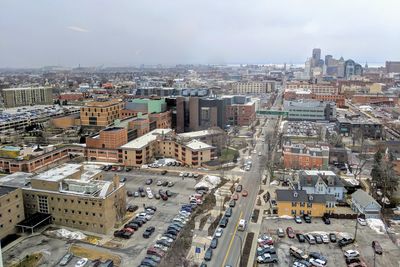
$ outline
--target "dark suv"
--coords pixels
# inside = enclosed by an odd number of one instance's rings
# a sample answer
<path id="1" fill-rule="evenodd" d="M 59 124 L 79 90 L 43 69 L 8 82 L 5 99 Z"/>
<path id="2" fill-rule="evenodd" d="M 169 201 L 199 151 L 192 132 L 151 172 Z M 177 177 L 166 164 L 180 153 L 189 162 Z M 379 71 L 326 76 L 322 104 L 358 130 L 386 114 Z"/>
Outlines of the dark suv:
<path id="1" fill-rule="evenodd" d="M 308 214 L 304 214 L 303 217 L 304 221 L 307 223 L 311 223 L 311 218 Z"/>

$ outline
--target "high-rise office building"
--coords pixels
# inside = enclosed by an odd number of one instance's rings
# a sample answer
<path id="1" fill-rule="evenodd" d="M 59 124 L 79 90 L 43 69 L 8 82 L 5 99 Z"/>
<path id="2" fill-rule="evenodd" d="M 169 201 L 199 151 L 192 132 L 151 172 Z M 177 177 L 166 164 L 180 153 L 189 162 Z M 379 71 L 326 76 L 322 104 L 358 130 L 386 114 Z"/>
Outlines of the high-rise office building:
<path id="1" fill-rule="evenodd" d="M 319 48 L 314 48 L 312 51 L 312 67 L 316 67 L 320 65 L 321 55 L 321 49 Z"/>

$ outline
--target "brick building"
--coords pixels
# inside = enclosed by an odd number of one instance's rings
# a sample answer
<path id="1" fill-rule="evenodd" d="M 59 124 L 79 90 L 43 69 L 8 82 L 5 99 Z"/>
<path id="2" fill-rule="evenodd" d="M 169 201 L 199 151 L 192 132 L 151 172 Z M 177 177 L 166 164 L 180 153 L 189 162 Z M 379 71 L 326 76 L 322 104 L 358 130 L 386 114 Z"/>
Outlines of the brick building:
<path id="1" fill-rule="evenodd" d="M 120 118 L 120 113 L 124 106 L 124 104 L 121 100 L 113 99 L 114 100 L 104 101 L 105 102 L 97 101 L 89 102 L 83 107 L 81 107 L 80 115 L 81 117 L 81 125 L 84 126 L 101 127 L 105 127 L 109 125 L 115 121 L 115 120 Z"/>
<path id="2" fill-rule="evenodd" d="M 290 169 L 316 169 L 323 170 L 328 168 L 329 162 L 329 146 L 317 146 L 319 145 L 311 146 L 307 146 L 303 144 L 288 144 L 283 146 L 283 155 L 284 167 Z"/>

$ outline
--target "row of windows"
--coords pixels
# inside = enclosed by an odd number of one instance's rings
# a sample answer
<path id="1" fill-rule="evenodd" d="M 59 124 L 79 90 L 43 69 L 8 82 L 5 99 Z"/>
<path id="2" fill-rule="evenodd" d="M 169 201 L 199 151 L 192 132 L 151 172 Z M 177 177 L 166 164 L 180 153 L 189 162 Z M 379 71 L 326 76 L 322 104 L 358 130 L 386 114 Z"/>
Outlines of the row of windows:
<path id="1" fill-rule="evenodd" d="M 50 197 L 50 198 L 52 201 L 56 199 L 57 199 L 58 202 L 64 201 L 64 203 L 70 202 L 71 203 L 75 203 L 75 199 L 69 199 L 69 201 L 65 198 L 59 198 Z M 91 205 L 94 206 L 96 205 L 96 202 L 83 201 L 79 200 L 77 201 L 76 202 L 79 204 Z M 35 194 L 25 194 L 25 197 L 28 198 L 30 198 L 29 197 L 33 199 L 35 198 Z M 100 208 L 102 205 L 102 203 L 97 203 L 97 204 Z"/>
<path id="2" fill-rule="evenodd" d="M 292 207 L 297 207 L 298 202 L 297 204 L 297 202 L 292 202 Z M 298 206 L 302 207 L 305 207 L 305 203 L 304 202 L 300 202 L 299 204 L 301 204 Z M 307 203 L 307 207 L 310 208 L 312 207 L 312 203 Z"/>
<path id="3" fill-rule="evenodd" d="M 300 210 L 300 215 L 302 215 L 306 213 L 308 213 L 306 214 L 310 215 L 313 213 L 311 212 L 313 211 L 309 210 L 306 212 L 304 210 Z M 291 210 L 291 214 L 293 215 L 297 215 L 297 211 L 295 210 Z"/>
<path id="4" fill-rule="evenodd" d="M 11 218 L 9 221 L 10 224 L 14 222 L 13 221 Z M 0 228 L 3 228 L 4 226 L 4 224 L 0 224 Z M 22 216 L 18 214 L 17 217 L 18 219 Z"/>
<path id="5" fill-rule="evenodd" d="M 85 222 L 72 220 L 68 219 L 64 219 L 60 218 L 59 217 L 58 222 L 62 223 L 64 221 L 66 223 L 78 224 L 81 225 L 86 224 L 86 226 L 89 226 L 90 224 L 89 222 L 83 223 Z M 97 224 L 95 223 L 91 223 L 92 227 L 97 228 Z M 105 226 L 103 224 L 99 224 L 99 227 L 102 228 Z M 56 218 L 53 218 L 53 221 L 56 221 Z"/>
<path id="6" fill-rule="evenodd" d="M 11 213 L 12 210 L 10 209 L 8 209 L 8 213 Z M 16 205 L 17 210 L 20 206 L 18 205 Z M 2 214 L 0 212 L 0 217 L 2 217 Z"/>

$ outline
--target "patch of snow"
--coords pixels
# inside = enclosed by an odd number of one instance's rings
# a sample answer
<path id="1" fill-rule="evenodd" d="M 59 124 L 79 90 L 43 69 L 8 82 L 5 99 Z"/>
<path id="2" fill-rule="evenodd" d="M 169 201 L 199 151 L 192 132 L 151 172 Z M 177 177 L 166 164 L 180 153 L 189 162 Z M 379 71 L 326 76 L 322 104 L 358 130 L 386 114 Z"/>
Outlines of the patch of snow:
<path id="1" fill-rule="evenodd" d="M 379 219 L 369 218 L 367 219 L 366 219 L 368 226 L 373 230 L 379 234 L 384 234 L 385 232 L 385 226 L 382 220 Z"/>
<path id="2" fill-rule="evenodd" d="M 275 180 L 271 182 L 270 185 L 277 185 L 275 186 L 279 185 L 279 181 Z"/>
<path id="3" fill-rule="evenodd" d="M 86 238 L 87 236 L 84 234 L 78 231 L 74 232 L 66 229 L 61 228 L 61 229 L 50 231 L 46 232 L 49 234 L 60 238 L 74 239 L 77 240 L 81 240 Z"/>
<path id="4" fill-rule="evenodd" d="M 288 215 L 282 215 L 284 216 L 279 216 L 280 219 L 293 219 L 293 217 Z"/>
<path id="5" fill-rule="evenodd" d="M 208 188 L 209 190 L 214 188 L 221 182 L 221 178 L 217 176 L 216 176 L 206 175 L 208 176 L 204 176 L 201 181 L 197 183 L 194 187 L 195 187 L 195 189 L 199 188 L 204 187 Z"/>

